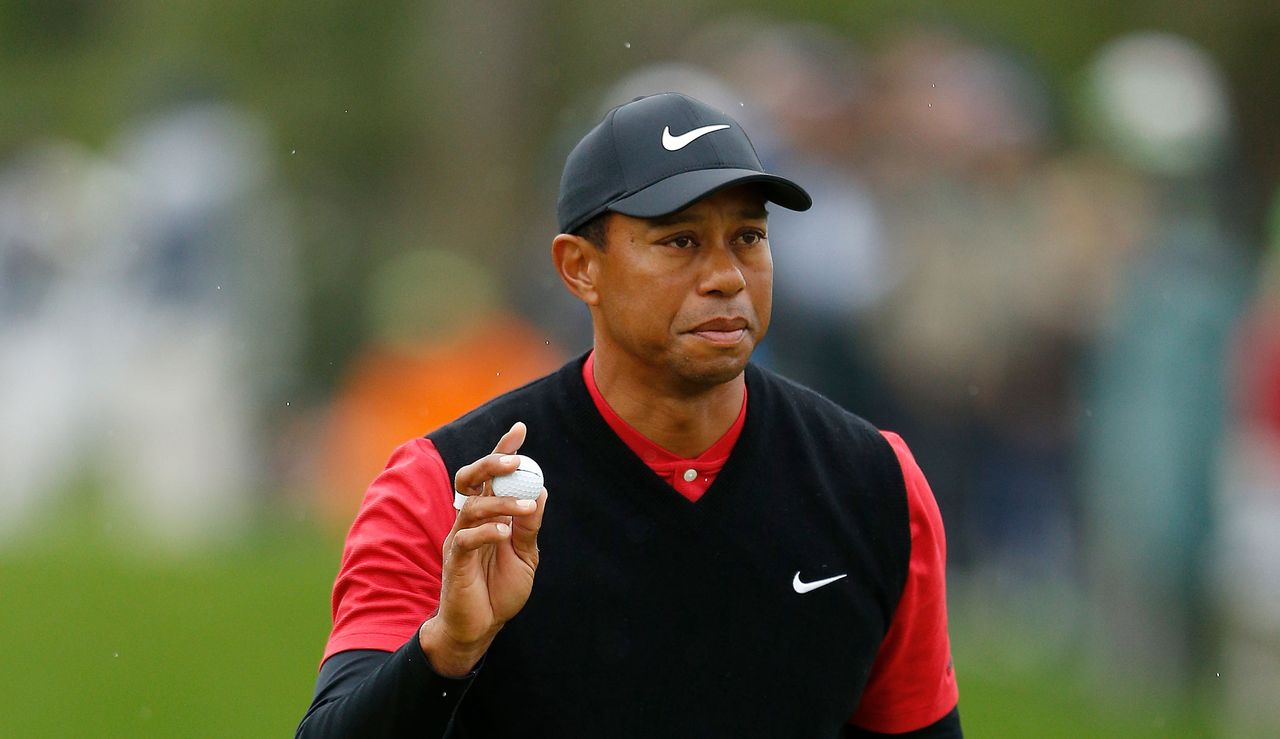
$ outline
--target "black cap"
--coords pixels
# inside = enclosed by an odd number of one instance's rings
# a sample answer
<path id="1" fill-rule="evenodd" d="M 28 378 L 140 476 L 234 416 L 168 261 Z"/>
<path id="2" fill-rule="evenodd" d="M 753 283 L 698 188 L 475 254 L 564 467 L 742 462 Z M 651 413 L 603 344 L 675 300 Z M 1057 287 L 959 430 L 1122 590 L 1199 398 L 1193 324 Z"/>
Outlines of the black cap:
<path id="1" fill-rule="evenodd" d="M 636 217 L 655 217 L 677 212 L 710 193 L 737 184 L 758 183 L 767 199 L 788 209 L 802 211 L 812 206 L 811 198 L 801 187 L 787 179 L 765 172 L 745 131 L 731 117 L 695 99 L 676 93 L 664 93 L 640 98 L 610 110 L 601 122 L 585 135 L 567 157 L 562 177 L 557 211 L 561 233 L 571 232 L 606 210 Z"/>

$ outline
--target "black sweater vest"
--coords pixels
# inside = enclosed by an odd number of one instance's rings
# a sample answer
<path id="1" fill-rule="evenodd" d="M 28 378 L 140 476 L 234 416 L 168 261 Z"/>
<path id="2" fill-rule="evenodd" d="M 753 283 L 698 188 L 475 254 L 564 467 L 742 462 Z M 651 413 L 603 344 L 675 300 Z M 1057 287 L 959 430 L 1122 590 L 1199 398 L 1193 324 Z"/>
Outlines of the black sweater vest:
<path id="1" fill-rule="evenodd" d="M 910 548 L 908 511 L 902 473 L 892 448 L 872 426 L 818 395 L 754 365 L 747 368 L 748 408 L 743 432 L 722 471 L 698 503 L 689 502 L 657 476 L 612 432 L 593 404 L 581 376 L 583 357 L 548 376 L 505 395 L 429 435 L 450 473 L 485 454 L 515 421 L 526 421 L 529 436 L 521 451 L 538 461 L 546 476 L 548 502 L 540 538 L 540 563 L 529 602 L 499 633 L 455 718 L 453 736 L 833 737 L 854 711 L 905 584 Z M 797 572 L 804 583 L 839 575 L 848 576 L 805 594 L 792 589 Z"/>

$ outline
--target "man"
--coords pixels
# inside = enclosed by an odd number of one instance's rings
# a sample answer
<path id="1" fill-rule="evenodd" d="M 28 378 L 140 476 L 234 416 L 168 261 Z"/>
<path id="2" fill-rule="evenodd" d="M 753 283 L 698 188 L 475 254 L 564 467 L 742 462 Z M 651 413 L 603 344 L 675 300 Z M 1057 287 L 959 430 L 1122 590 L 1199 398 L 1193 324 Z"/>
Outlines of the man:
<path id="1" fill-rule="evenodd" d="M 638 98 L 611 111 L 569 154 L 562 181 L 552 259 L 565 286 L 589 307 L 594 327 L 594 351 L 398 450 L 368 492 L 351 531 L 334 591 L 334 624 L 312 704 L 298 736 L 872 736 L 888 733 L 947 738 L 961 735 L 946 631 L 943 532 L 932 494 L 904 444 L 826 400 L 747 362 L 770 320 L 772 273 L 765 202 L 803 211 L 811 202 L 799 185 L 764 172 L 744 131 L 726 115 L 681 94 Z M 491 478 L 515 470 L 517 448 L 540 462 L 553 493 L 528 502 L 492 496 Z"/>

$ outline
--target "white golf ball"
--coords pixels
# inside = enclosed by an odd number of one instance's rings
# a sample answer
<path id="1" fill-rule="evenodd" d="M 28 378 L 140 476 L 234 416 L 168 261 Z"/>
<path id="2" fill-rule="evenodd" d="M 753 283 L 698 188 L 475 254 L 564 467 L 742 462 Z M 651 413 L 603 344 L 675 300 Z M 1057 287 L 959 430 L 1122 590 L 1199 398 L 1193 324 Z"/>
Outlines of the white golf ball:
<path id="1" fill-rule="evenodd" d="M 492 479 L 492 487 L 495 495 L 500 496 L 524 499 L 537 499 L 543 484 L 543 474 L 539 466 L 532 458 L 522 455 L 516 455 L 520 461 L 517 469 L 509 474 L 496 477 Z"/>

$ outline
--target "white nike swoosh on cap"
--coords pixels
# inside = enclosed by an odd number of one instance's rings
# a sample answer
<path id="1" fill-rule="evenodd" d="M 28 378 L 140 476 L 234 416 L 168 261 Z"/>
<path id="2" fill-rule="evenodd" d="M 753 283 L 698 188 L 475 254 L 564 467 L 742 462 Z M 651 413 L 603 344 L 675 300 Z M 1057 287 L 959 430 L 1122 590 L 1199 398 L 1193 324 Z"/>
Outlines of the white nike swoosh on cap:
<path id="1" fill-rule="evenodd" d="M 669 151 L 676 151 L 683 148 L 696 139 L 709 133 L 719 130 L 730 128 L 730 124 L 719 124 L 700 127 L 678 136 L 673 136 L 670 131 L 669 126 L 664 128 L 662 135 L 662 143 L 664 148 Z"/>
<path id="2" fill-rule="evenodd" d="M 803 594 L 817 589 L 846 577 L 847 573 L 816 581 L 805 583 L 800 580 L 800 573 L 798 570 L 794 576 L 792 586 L 796 593 Z"/>

